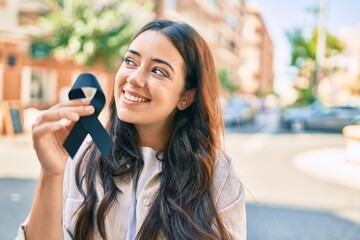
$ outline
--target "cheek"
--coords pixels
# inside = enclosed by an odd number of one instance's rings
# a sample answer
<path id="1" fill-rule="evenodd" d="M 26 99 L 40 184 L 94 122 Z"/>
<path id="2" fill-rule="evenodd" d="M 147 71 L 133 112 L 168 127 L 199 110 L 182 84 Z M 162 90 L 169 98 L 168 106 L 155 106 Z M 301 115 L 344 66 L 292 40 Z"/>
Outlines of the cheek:
<path id="1" fill-rule="evenodd" d="M 162 91 L 159 91 L 155 94 L 158 96 L 158 100 L 157 105 L 159 108 L 165 109 L 172 111 L 175 109 L 176 109 L 178 103 L 181 97 L 181 93 L 178 88 L 164 88 L 166 89 L 162 89 Z"/>
<path id="2" fill-rule="evenodd" d="M 114 88 L 114 92 L 115 96 L 118 96 L 119 92 L 120 93 L 122 85 L 126 82 L 127 76 L 126 72 L 124 71 L 120 68 L 115 77 Z"/>

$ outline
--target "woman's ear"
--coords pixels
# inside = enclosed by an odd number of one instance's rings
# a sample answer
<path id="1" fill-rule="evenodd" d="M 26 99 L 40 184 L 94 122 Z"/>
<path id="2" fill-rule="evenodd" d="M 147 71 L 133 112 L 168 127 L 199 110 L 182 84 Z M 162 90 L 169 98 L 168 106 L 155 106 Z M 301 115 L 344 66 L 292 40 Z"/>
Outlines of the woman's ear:
<path id="1" fill-rule="evenodd" d="M 186 90 L 182 95 L 182 96 L 179 101 L 177 105 L 177 108 L 180 110 L 184 110 L 188 107 L 195 101 L 196 97 L 196 92 L 197 92 L 195 88 L 192 89 L 188 90 Z"/>

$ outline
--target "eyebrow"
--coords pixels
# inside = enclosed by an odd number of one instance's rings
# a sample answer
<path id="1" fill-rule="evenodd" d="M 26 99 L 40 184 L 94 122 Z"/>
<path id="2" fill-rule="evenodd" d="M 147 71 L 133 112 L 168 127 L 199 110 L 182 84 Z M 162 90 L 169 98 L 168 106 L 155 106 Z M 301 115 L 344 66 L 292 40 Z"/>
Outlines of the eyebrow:
<path id="1" fill-rule="evenodd" d="M 158 63 L 167 65 L 175 74 L 175 71 L 173 67 L 172 68 L 171 64 L 166 61 L 163 60 L 158 58 L 153 58 L 150 60 Z M 141 57 L 141 54 L 138 52 L 134 50 L 130 49 L 127 51 L 140 57 Z"/>

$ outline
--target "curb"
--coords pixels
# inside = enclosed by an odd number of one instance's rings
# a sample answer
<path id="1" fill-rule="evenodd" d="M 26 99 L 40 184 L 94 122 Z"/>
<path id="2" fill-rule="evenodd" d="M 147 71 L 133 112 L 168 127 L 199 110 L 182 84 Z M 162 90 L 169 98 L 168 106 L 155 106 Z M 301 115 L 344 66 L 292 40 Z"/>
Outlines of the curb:
<path id="1" fill-rule="evenodd" d="M 345 149 L 341 148 L 327 148 L 323 149 L 319 149 L 308 151 L 301 153 L 294 157 L 293 161 L 293 165 L 298 169 L 311 176 L 319 179 L 348 187 L 358 189 L 360 190 L 360 165 L 347 160 L 346 155 Z"/>

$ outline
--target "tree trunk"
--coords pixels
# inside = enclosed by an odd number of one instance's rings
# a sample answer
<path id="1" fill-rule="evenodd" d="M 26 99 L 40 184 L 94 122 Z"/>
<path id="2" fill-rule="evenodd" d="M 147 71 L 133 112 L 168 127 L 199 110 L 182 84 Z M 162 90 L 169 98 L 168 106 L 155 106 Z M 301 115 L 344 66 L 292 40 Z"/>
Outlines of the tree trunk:
<path id="1" fill-rule="evenodd" d="M 163 19 L 164 17 L 164 10 L 165 4 L 164 0 L 155 0 L 155 18 L 158 19 Z"/>

